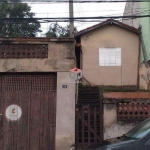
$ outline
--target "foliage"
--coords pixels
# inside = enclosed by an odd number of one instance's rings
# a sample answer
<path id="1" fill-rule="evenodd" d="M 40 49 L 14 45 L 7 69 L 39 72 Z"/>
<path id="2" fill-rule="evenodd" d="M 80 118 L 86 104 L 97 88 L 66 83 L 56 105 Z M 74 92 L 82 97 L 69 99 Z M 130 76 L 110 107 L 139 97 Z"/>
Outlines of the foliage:
<path id="1" fill-rule="evenodd" d="M 56 38 L 69 37 L 69 35 L 70 31 L 69 26 L 64 26 L 66 27 L 61 26 L 57 23 L 52 23 L 49 28 L 49 30 L 46 34 L 46 37 L 55 37 Z M 74 29 L 75 33 L 77 30 L 75 27 Z"/>
<path id="2" fill-rule="evenodd" d="M 40 23 L 34 18 L 35 14 L 31 12 L 31 8 L 28 4 L 24 3 L 8 3 L 7 1 L 5 2 L 1 2 L 0 5 L 0 18 L 32 18 L 33 23 L 25 22 L 20 22 L 22 21 L 16 22 L 9 22 L 5 20 L 0 22 L 0 37 L 35 37 L 37 32 L 41 32 L 39 28 L 40 28 Z"/>

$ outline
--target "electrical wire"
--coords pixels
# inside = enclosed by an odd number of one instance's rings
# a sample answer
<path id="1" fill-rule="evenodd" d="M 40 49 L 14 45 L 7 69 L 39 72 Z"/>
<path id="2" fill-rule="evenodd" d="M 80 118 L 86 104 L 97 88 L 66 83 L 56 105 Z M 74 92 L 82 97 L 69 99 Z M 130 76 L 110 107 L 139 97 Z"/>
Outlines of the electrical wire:
<path id="1" fill-rule="evenodd" d="M 147 13 L 150 12 L 150 10 L 147 9 L 141 9 L 142 11 L 139 11 L 140 9 L 135 9 L 135 10 L 138 10 L 138 11 L 134 11 L 134 15 L 144 14 L 144 13 Z M 103 16 L 107 16 L 108 17 L 108 16 L 121 15 L 122 14 L 122 12 L 121 13 L 110 14 L 110 15 L 103 15 Z M 129 15 L 129 14 L 133 14 L 133 12 L 131 11 L 125 12 L 124 14 L 128 14 Z M 90 11 L 91 14 L 92 12 L 98 12 L 101 13 L 101 11 Z M 46 14 L 47 15 L 47 14 L 51 14 L 51 13 L 42 13 L 42 14 Z M 40 14 L 40 13 L 36 13 L 36 15 Z M 83 13 L 84 11 L 82 11 Z M 62 11 L 61 14 L 62 14 Z M 85 12 L 86 12 L 86 11 Z M 60 12 L 59 12 L 60 13 Z M 53 14 L 53 13 L 52 14 Z"/>
<path id="2" fill-rule="evenodd" d="M 81 5 L 77 3 L 78 8 L 77 6 L 77 8 L 81 11 L 77 11 L 81 13 L 78 14 L 82 14 L 79 16 L 85 17 L 83 12 L 85 11 L 82 10 L 82 6 Z M 76 26 L 76 28 L 80 27 L 86 24 L 85 23 L 85 22 L 81 23 L 79 24 L 81 25 Z"/>
<path id="3" fill-rule="evenodd" d="M 133 17 L 141 14 L 149 13 L 150 12 L 150 10 L 146 9 L 145 10 L 143 9 L 142 11 L 134 11 L 134 13 L 132 11 L 129 11 L 127 13 L 123 13 L 127 15 L 130 15 L 130 17 Z M 103 15 L 103 17 L 112 17 L 116 15 L 122 16 L 122 13 L 118 13 L 116 14 L 116 13 L 115 14 L 110 14 L 110 15 Z M 61 18 L 53 18 L 53 19 L 61 19 Z M 84 19 L 84 17 L 80 17 L 81 20 L 83 18 Z M 134 15 L 134 16 L 131 16 L 131 15 Z M 86 17 L 86 20 L 88 17 Z M 78 16 L 77 19 L 79 18 Z M 130 15 L 130 14 L 132 14 Z M 89 17 L 90 18 L 90 17 Z M 23 19 L 23 18 L 22 19 Z M 41 18 L 42 19 L 42 18 Z M 66 19 L 66 18 L 65 19 Z"/>
<path id="4" fill-rule="evenodd" d="M 53 22 L 69 22 L 70 20 L 74 20 L 76 22 L 99 22 L 100 19 L 120 19 L 120 18 L 124 19 L 128 18 L 132 19 L 143 18 L 150 17 L 150 14 L 146 14 L 148 15 L 135 15 L 119 16 L 103 16 L 87 17 L 76 17 L 72 18 L 66 17 L 50 18 L 0 18 L 0 23 L 36 23 L 38 21 L 42 23 Z"/>
<path id="5" fill-rule="evenodd" d="M 135 15 L 142 14 L 150 12 L 150 10 L 146 9 L 144 11 L 144 8 L 141 12 L 140 10 L 140 8 L 138 11 L 134 11 L 134 14 Z M 102 15 L 105 16 L 109 16 L 120 15 L 123 13 L 121 12 L 119 13 L 114 13 L 116 14 L 112 13 L 114 14 L 111 13 L 110 15 Z M 53 13 L 35 13 L 36 16 L 38 16 L 38 14 L 45 14 L 45 17 L 47 14 L 50 15 L 48 14 L 53 14 Z M 129 12 L 126 12 L 123 14 L 132 15 L 133 13 L 132 11 L 127 11 Z M 92 11 L 89 13 L 96 13 L 94 12 L 100 13 L 104 11 Z M 59 15 L 61 13 L 62 15 L 62 12 L 59 12 Z M 83 11 L 81 12 L 85 12 L 87 11 Z M 74 14 L 76 14 L 75 12 Z M 67 12 L 67 14 L 68 14 L 68 13 Z"/>
<path id="6" fill-rule="evenodd" d="M 94 22 L 98 20 L 96 19 L 107 19 L 111 18 L 115 19 L 120 18 L 130 18 L 132 19 L 137 18 L 150 17 L 149 15 L 150 15 L 150 14 L 147 15 L 138 15 L 141 14 L 145 14 L 146 11 L 146 13 L 150 12 L 150 10 L 145 10 L 143 11 L 136 11 L 136 14 L 124 16 L 116 14 L 107 15 L 105 16 L 89 17 L 76 17 L 72 18 L 66 17 L 60 18 L 62 17 L 54 18 L 47 18 L 49 17 L 45 18 L 0 18 L 0 22 L 2 23 L 3 22 L 7 23 L 22 22 L 22 23 L 25 22 L 36 22 L 37 20 L 41 23 L 53 22 L 57 21 L 58 22 L 69 22 L 70 20 L 71 19 L 77 22 Z M 128 14 L 130 14 L 133 12 L 128 12 Z M 118 15 L 119 16 L 114 16 L 114 15 Z"/>
<path id="7" fill-rule="evenodd" d="M 25 2 L 34 3 L 32 2 L 37 3 L 106 3 L 110 2 L 108 3 L 112 3 L 116 2 L 114 3 L 119 2 L 150 2 L 150 0 L 72 0 L 74 1 L 66 0 L 9 0 L 9 3 L 20 3 Z M 6 2 L 6 0 L 0 0 L 0 2 Z"/>
<path id="8" fill-rule="evenodd" d="M 101 18 L 102 19 L 121 19 L 119 18 L 130 19 L 141 18 L 150 17 L 150 14 L 144 15 L 138 15 L 143 13 L 141 12 L 138 13 L 133 15 L 131 15 L 124 16 L 116 14 L 104 16 L 90 17 L 76 17 L 72 18 L 66 17 L 48 18 L 50 17 L 44 18 L 0 18 L 0 23 L 28 23 L 26 22 L 31 23 L 36 23 L 38 21 L 41 23 L 58 22 L 69 22 L 70 20 L 74 20 L 76 22 L 99 22 Z M 114 15 L 119 15 L 117 16 L 112 16 Z M 149 11 L 150 10 L 146 11 L 149 12 Z M 144 12 L 146 12 L 145 10 Z M 128 13 L 130 14 L 130 12 Z"/>
<path id="9" fill-rule="evenodd" d="M 108 10 L 104 9 L 106 10 L 102 10 L 90 11 L 82 11 L 74 12 L 74 14 L 76 14 L 80 13 L 78 14 L 83 13 L 87 13 L 85 12 L 93 13 L 98 12 L 96 13 L 106 12 L 104 11 L 109 12 L 113 12 L 117 11 L 115 12 L 123 11 L 123 9 L 118 9 L 120 10 L 116 9 L 118 10 Z M 34 13 L 37 15 L 38 14 L 47 14 L 45 15 L 50 14 L 61 14 L 59 13 L 64 14 L 69 14 L 69 11 L 65 11 L 67 12 L 50 12 L 48 13 L 49 12 L 46 13 L 38 12 Z M 139 12 L 141 10 L 146 12 L 150 10 L 146 8 L 136 8 L 134 9 L 135 11 L 133 12 Z M 130 9 L 125 9 L 129 12 L 128 13 L 130 12 L 127 10 L 132 10 Z"/>

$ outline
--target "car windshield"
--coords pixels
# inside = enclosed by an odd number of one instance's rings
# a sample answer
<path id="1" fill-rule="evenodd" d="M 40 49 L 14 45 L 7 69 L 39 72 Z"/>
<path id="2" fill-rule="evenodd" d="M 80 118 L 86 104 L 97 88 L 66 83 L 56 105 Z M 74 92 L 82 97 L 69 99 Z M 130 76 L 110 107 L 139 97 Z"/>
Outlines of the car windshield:
<path id="1" fill-rule="evenodd" d="M 127 133 L 125 135 L 126 137 L 138 139 L 143 138 L 149 131 L 150 133 L 150 119 L 146 119 L 146 120 L 137 125 L 136 127 L 131 130 Z"/>

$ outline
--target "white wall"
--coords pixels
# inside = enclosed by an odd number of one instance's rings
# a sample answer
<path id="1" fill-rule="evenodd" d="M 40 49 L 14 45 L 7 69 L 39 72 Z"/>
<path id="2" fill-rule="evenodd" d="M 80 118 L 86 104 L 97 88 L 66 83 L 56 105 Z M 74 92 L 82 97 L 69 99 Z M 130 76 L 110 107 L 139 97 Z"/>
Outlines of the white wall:
<path id="1" fill-rule="evenodd" d="M 69 77 L 69 72 L 57 72 L 57 98 L 56 117 L 56 150 L 68 150 L 72 147 L 71 146 L 75 144 L 75 85 L 74 80 Z M 62 85 L 67 85 L 67 88 L 65 89 L 62 88 Z"/>

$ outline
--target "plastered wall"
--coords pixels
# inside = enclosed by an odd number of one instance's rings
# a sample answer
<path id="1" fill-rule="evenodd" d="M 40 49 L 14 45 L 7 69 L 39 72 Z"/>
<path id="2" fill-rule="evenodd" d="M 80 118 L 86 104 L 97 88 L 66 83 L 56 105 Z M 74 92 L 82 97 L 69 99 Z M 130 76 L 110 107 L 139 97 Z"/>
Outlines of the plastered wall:
<path id="1" fill-rule="evenodd" d="M 148 64 L 150 63 L 147 63 L 147 66 L 145 66 L 145 63 L 141 63 L 139 69 L 139 86 L 141 87 L 138 87 L 142 90 L 150 90 L 150 66 Z"/>
<path id="2" fill-rule="evenodd" d="M 130 16 L 134 15 L 138 13 L 138 10 L 140 10 L 140 2 L 134 2 L 136 3 L 130 2 L 126 2 L 126 3 L 123 16 Z M 140 22 L 140 18 L 126 19 L 127 18 L 123 19 L 122 18 L 122 22 L 128 25 L 132 26 L 136 28 L 139 28 Z M 144 8 L 146 7 L 141 7 Z"/>
<path id="3" fill-rule="evenodd" d="M 133 100 L 136 104 L 137 102 L 142 103 L 149 103 L 150 93 L 148 92 L 105 92 L 103 93 L 104 99 L 104 110 L 103 108 L 104 113 L 103 115 L 104 121 L 104 125 L 103 123 L 104 129 L 104 139 L 107 139 L 120 136 L 126 133 L 140 122 L 138 121 L 121 121 L 117 121 L 117 103 L 121 102 L 122 103 L 133 102 Z"/>
<path id="4" fill-rule="evenodd" d="M 109 139 L 111 138 L 120 136 L 124 134 L 133 128 L 136 124 L 137 123 L 125 123 L 117 121 L 117 117 L 116 104 L 110 104 L 106 103 L 108 104 L 104 104 L 104 139 Z"/>
<path id="5" fill-rule="evenodd" d="M 83 35 L 82 35 L 81 39 L 82 49 L 82 63 L 83 75 L 87 81 L 93 85 L 113 85 L 117 86 L 132 85 L 137 85 L 138 79 L 138 70 L 139 48 L 139 39 L 138 35 L 131 32 L 115 25 L 106 25 L 106 26 L 99 28 L 101 29 L 96 29 L 90 32 Z M 116 48 L 121 48 L 121 66 L 99 66 L 99 48 L 111 48 L 109 47 Z"/>
<path id="6" fill-rule="evenodd" d="M 60 40 L 54 41 L 49 41 L 47 40 L 46 42 L 38 41 L 38 43 L 41 43 L 48 44 L 48 58 L 41 59 L 39 58 L 33 58 L 15 59 L 0 59 L 0 72 L 45 72 L 52 71 L 50 72 L 63 71 L 67 71 L 74 67 L 75 63 L 74 46 L 74 41 L 69 39 L 67 40 L 69 41 L 58 41 Z M 36 44 L 36 40 L 35 38 L 33 43 Z M 11 42 L 15 44 L 17 42 L 15 41 Z M 27 44 L 27 42 L 26 41 L 22 42 Z M 32 42 L 29 43 L 32 44 Z M 1 43 L 1 38 L 0 41 Z"/>
<path id="7" fill-rule="evenodd" d="M 57 72 L 57 98 L 56 123 L 56 150 L 71 150 L 71 149 L 75 144 L 75 84 L 74 80 L 69 77 L 69 72 Z M 63 88 L 62 86 L 64 85 L 68 87 L 67 88 Z"/>
<path id="8" fill-rule="evenodd" d="M 48 58 L 40 59 L 40 58 L 12 59 L 0 59 L 0 72 L 57 72 L 57 92 L 56 113 L 56 131 L 55 144 L 56 150 L 69 150 L 74 146 L 75 142 L 75 85 L 74 80 L 69 77 L 69 70 L 75 67 L 75 59 L 74 50 L 75 48 L 74 43 L 74 39 L 40 39 L 36 38 L 32 39 L 14 39 L 16 38 L 10 39 L 1 39 L 0 37 L 0 43 L 4 42 L 10 42 L 15 44 L 22 43 L 37 44 L 35 43 L 42 44 L 48 44 Z M 21 40 L 20 42 L 17 40 Z"/>

